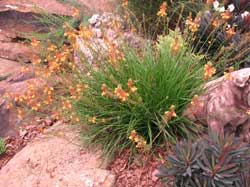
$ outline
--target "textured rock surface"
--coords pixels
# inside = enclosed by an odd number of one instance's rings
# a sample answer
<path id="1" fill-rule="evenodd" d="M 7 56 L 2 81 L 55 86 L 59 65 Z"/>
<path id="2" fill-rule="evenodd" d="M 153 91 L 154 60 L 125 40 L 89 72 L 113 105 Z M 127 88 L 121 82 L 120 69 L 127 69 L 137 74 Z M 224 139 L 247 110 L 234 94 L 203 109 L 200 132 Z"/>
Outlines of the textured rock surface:
<path id="1" fill-rule="evenodd" d="M 227 133 L 231 134 L 235 134 L 238 136 L 242 136 L 246 141 L 250 141 L 250 117 L 249 113 L 250 103 L 250 68 L 240 69 L 240 70 L 229 73 L 225 76 L 219 78 L 209 82 L 205 86 L 205 92 L 200 96 L 196 100 L 194 104 L 189 106 L 186 111 L 185 115 L 194 121 L 197 121 L 205 125 L 208 125 L 209 128 L 222 136 Z"/>
<path id="2" fill-rule="evenodd" d="M 81 148 L 78 135 L 80 131 L 74 127 L 65 125 L 58 123 L 52 127 L 43 135 L 37 138 L 18 153 L 0 170 L 0 186 L 19 187 L 67 187 L 65 186 L 74 187 L 110 187 L 114 186 L 115 178 L 109 171 L 102 168 L 104 165 L 99 157 L 99 151 L 94 151 L 92 152 Z"/>
<path id="3" fill-rule="evenodd" d="M 3 0 L 5 1 L 0 1 L 0 11 L 6 11 L 13 10 L 21 12 L 38 12 L 41 10 L 45 10 L 50 13 L 62 15 L 71 15 L 72 13 L 72 8 L 63 4 L 62 4 L 55 0 Z"/>
<path id="4" fill-rule="evenodd" d="M 13 157 L 0 171 L 0 187 L 74 187 L 109 187 L 114 186 L 115 178 L 110 171 L 104 169 L 105 166 L 99 157 L 100 153 L 99 151 L 92 152 L 81 148 L 79 136 L 79 130 L 62 124 L 57 124 L 31 142 Z M 29 63 L 34 51 L 27 46 L 24 42 L 27 33 L 37 31 L 45 31 L 43 27 L 35 21 L 35 17 L 38 16 L 40 9 L 46 10 L 50 13 L 62 15 L 72 15 L 72 7 L 61 3 L 56 0 L 5 0 L 0 2 L 0 44 L 1 48 L 0 55 L 0 137 L 12 136 L 25 137 L 26 131 L 22 131 L 17 124 L 19 124 L 15 112 L 6 109 L 6 103 L 2 96 L 6 93 L 21 94 L 27 91 L 27 83 L 32 83 L 37 88 L 42 87 L 47 81 L 35 77 L 33 71 L 24 72 L 21 70 L 23 66 L 30 67 Z M 104 11 L 110 10 L 111 0 L 89 1 L 91 0 L 78 0 L 84 7 L 86 6 L 93 10 Z M 101 37 L 100 33 L 98 37 Z"/>
<path id="5" fill-rule="evenodd" d="M 89 64 L 95 65 L 94 62 L 99 61 L 100 56 L 104 57 L 108 57 L 109 51 L 108 53 L 109 47 L 107 41 L 109 41 L 109 45 L 114 45 L 118 50 L 120 45 L 121 46 L 125 44 L 134 48 L 138 49 L 145 43 L 145 39 L 130 31 L 125 22 L 120 16 L 112 13 L 105 12 L 101 14 L 94 14 L 88 21 L 89 25 L 89 29 L 90 29 L 94 36 L 90 41 L 84 41 L 80 36 L 77 40 L 78 49 L 75 56 L 84 56 Z M 76 57 L 75 59 L 76 63 L 78 60 Z"/>
<path id="6" fill-rule="evenodd" d="M 6 11 L 13 10 L 21 12 L 38 12 L 41 10 L 45 10 L 50 13 L 61 15 L 72 15 L 72 9 L 73 8 L 68 5 L 62 3 L 58 3 L 60 2 L 56 0 L 3 0 L 5 1 L 0 1 L 0 11 Z M 115 0 L 76 0 L 76 2 L 83 6 L 88 8 L 91 12 L 97 12 L 113 11 L 115 7 Z"/>
<path id="7" fill-rule="evenodd" d="M 115 1 L 117 0 L 78 0 L 78 2 L 79 2 L 86 6 L 93 11 L 95 12 L 99 11 L 98 12 L 102 11 L 100 12 L 106 12 L 104 11 L 108 12 L 113 11 L 115 7 Z"/>

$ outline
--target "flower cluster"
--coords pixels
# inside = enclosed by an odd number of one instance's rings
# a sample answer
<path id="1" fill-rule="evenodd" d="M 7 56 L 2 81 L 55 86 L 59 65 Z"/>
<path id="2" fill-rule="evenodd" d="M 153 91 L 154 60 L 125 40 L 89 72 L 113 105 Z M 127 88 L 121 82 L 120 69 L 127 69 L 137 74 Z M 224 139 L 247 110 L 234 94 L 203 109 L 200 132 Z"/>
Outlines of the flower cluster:
<path id="1" fill-rule="evenodd" d="M 137 87 L 134 86 L 134 81 L 130 78 L 127 83 L 127 87 L 128 87 L 130 93 L 135 93 L 137 91 Z"/>
<path id="2" fill-rule="evenodd" d="M 194 95 L 192 99 L 191 100 L 190 104 L 191 104 L 190 108 L 192 113 L 195 114 L 200 111 L 201 111 L 204 106 L 204 102 L 200 100 L 199 96 L 198 95 Z"/>
<path id="3" fill-rule="evenodd" d="M 134 130 L 132 131 L 131 132 L 129 137 L 129 141 L 130 139 L 135 145 L 136 143 L 136 148 L 141 149 L 145 149 L 145 148 L 147 144 L 146 140 L 141 136 Z"/>
<path id="4" fill-rule="evenodd" d="M 121 52 L 115 43 L 111 42 L 107 42 L 108 48 L 109 57 L 109 61 L 112 65 L 116 65 L 117 62 L 124 60 L 124 56 L 123 52 Z"/>
<path id="5" fill-rule="evenodd" d="M 190 14 L 186 21 L 186 25 L 187 25 L 189 30 L 193 33 L 197 32 L 200 25 L 201 18 L 199 17 L 201 16 L 196 16 L 194 20 L 193 19 L 191 14 Z"/>
<path id="6" fill-rule="evenodd" d="M 177 117 L 177 115 L 175 111 L 175 105 L 171 105 L 169 109 L 169 110 L 164 113 L 163 118 L 164 122 L 167 123 L 173 118 Z"/>
<path id="7" fill-rule="evenodd" d="M 128 0 L 123 0 L 122 6 L 126 7 L 127 5 L 128 7 Z"/>
<path id="8" fill-rule="evenodd" d="M 170 48 L 170 53 L 174 56 L 175 56 L 179 53 L 181 46 L 181 42 L 180 42 L 178 37 L 174 37 L 176 38 L 172 41 Z"/>
<path id="9" fill-rule="evenodd" d="M 160 7 L 159 11 L 157 12 L 157 16 L 162 17 L 168 16 L 167 15 L 167 2 L 163 2 Z"/>
<path id="10" fill-rule="evenodd" d="M 216 72 L 216 69 L 214 68 L 212 63 L 210 62 L 208 62 L 204 67 L 204 79 L 207 80 L 213 76 Z"/>
<path id="11" fill-rule="evenodd" d="M 40 41 L 36 40 L 38 39 L 32 38 L 31 43 L 32 47 L 37 48 L 39 48 L 40 44 Z"/>
<path id="12" fill-rule="evenodd" d="M 77 100 L 80 99 L 81 95 L 86 88 L 87 90 L 88 86 L 85 84 L 76 84 L 76 86 L 70 86 L 69 91 L 70 91 L 71 99 Z"/>
<path id="13" fill-rule="evenodd" d="M 104 96 L 112 98 L 116 98 L 122 102 L 126 102 L 127 101 L 129 96 L 137 91 L 137 87 L 134 85 L 134 81 L 130 78 L 127 83 L 127 90 L 125 90 L 123 89 L 121 84 L 117 84 L 119 85 L 115 88 L 113 94 L 112 92 L 108 87 L 106 84 L 102 84 L 101 89 L 101 95 Z"/>
<path id="14" fill-rule="evenodd" d="M 125 102 L 129 96 L 129 92 L 128 94 L 125 90 L 123 90 L 121 85 L 120 84 L 115 88 L 114 93 L 117 98 L 123 102 Z"/>
<path id="15" fill-rule="evenodd" d="M 232 76 L 232 72 L 234 72 L 234 67 L 229 67 L 228 70 L 228 72 L 224 72 L 224 78 L 227 80 L 231 81 L 235 78 Z"/>
<path id="16" fill-rule="evenodd" d="M 72 9 L 72 17 L 76 19 L 79 19 L 80 15 L 80 11 L 76 8 L 74 6 Z"/>

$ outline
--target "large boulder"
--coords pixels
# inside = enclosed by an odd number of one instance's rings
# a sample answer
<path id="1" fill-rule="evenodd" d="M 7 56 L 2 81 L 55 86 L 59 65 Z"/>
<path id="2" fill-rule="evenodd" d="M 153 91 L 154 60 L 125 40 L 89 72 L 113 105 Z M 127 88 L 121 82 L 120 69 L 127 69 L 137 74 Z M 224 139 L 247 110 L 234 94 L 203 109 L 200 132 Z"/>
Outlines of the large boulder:
<path id="1" fill-rule="evenodd" d="M 40 136 L 30 143 L 12 158 L 0 171 L 0 186 L 23 187 L 64 187 L 68 186 L 73 187 L 110 187 L 114 186 L 115 178 L 110 171 L 104 169 L 105 165 L 100 158 L 100 151 L 91 151 L 86 149 L 82 149 L 81 143 L 79 137 L 79 130 L 75 127 L 65 125 L 58 123 L 45 132 L 45 134 Z"/>
<path id="2" fill-rule="evenodd" d="M 12 0 L 7 0 L 3 1 L 0 1 L 0 12 L 8 11 L 12 10 L 20 12 L 35 12 L 39 13 L 42 10 L 52 14 L 63 15 L 72 15 L 72 9 L 71 7 L 64 4 L 60 3 L 56 0 Z"/>
<path id="3" fill-rule="evenodd" d="M 228 73 L 224 76 L 210 82 L 205 85 L 205 89 L 204 93 L 200 96 L 193 99 L 193 101 L 187 109 L 184 114 L 189 118 L 195 121 L 198 121 L 203 124 L 208 126 L 211 130 L 219 134 L 222 136 L 226 133 L 236 133 L 236 135 L 241 136 L 246 140 L 250 142 L 250 68 L 246 68 L 230 73 Z"/>

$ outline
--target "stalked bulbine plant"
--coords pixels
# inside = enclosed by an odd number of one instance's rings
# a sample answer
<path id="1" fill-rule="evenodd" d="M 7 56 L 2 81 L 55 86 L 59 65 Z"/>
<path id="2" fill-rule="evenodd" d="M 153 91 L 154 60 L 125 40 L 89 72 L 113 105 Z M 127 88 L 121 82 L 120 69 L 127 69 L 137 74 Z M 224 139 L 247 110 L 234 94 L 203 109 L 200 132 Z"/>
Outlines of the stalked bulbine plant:
<path id="1" fill-rule="evenodd" d="M 190 141 L 184 141 L 176 145 L 172 154 L 167 157 L 167 166 L 162 166 L 159 170 L 159 177 L 165 179 L 172 176 L 172 180 L 175 187 L 248 187 L 250 184 L 250 146 L 231 137 L 220 138 L 216 135 L 210 135 L 210 138 L 205 138 L 194 143 Z"/>
<path id="2" fill-rule="evenodd" d="M 188 0 L 189 1 L 181 0 L 174 0 L 176 1 L 170 0 L 121 0 L 124 7 L 131 11 L 131 16 L 133 20 L 134 16 L 145 33 L 151 35 L 149 36 L 153 38 L 159 34 L 163 33 L 169 28 L 173 29 L 174 28 L 181 25 L 182 22 L 183 24 L 185 19 L 189 14 L 190 11 L 194 15 L 200 11 L 204 6 L 203 0 L 198 0 L 194 1 Z"/>
<path id="3" fill-rule="evenodd" d="M 175 142 L 178 137 L 186 137 L 190 134 L 194 134 L 198 131 L 196 125 L 190 122 L 181 115 L 186 106 L 191 100 L 194 94 L 200 91 L 200 86 L 203 82 L 202 78 L 203 74 L 203 68 L 200 62 L 200 57 L 193 54 L 188 49 L 178 33 L 171 33 L 170 35 L 160 38 L 155 47 L 147 46 L 142 53 L 136 54 L 133 50 L 128 49 L 124 52 L 111 48 L 109 50 L 109 59 L 100 61 L 100 67 L 97 69 L 90 68 L 88 74 L 79 74 L 79 79 L 89 87 L 82 94 L 78 101 L 74 103 L 75 110 L 80 118 L 84 120 L 83 124 L 86 129 L 85 138 L 90 141 L 90 145 L 97 144 L 103 145 L 104 151 L 109 154 L 128 148 L 138 147 L 141 151 L 166 142 Z"/>
<path id="4" fill-rule="evenodd" d="M 190 15 L 186 21 L 187 27 L 191 33 L 191 39 L 193 44 L 193 48 L 195 52 L 202 53 L 206 55 L 209 59 L 215 62 L 220 66 L 224 66 L 227 67 L 237 65 L 242 63 L 249 65 L 250 61 L 250 55 L 246 52 L 248 49 L 248 44 L 243 47 L 242 43 L 244 43 L 245 37 L 244 33 L 248 33 L 250 30 L 250 0 L 239 1 L 227 0 L 228 1 L 214 0 L 208 0 L 206 4 L 207 6 L 204 11 L 202 11 L 195 17 Z M 229 48 L 231 50 L 225 50 Z"/>

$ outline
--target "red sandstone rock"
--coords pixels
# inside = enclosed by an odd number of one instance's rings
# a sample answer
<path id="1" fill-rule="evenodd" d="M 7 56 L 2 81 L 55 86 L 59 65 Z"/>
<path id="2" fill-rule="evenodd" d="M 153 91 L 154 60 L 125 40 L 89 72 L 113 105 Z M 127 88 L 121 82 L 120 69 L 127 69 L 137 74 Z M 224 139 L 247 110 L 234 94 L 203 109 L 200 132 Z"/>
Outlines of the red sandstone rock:
<path id="1" fill-rule="evenodd" d="M 62 125 L 60 123 L 50 128 L 46 133 L 27 145 L 27 146 L 13 157 L 0 171 L 0 186 L 23 187 L 64 187 L 68 186 L 73 187 L 110 187 L 114 186 L 115 178 L 110 171 L 106 170 L 101 167 L 101 160 L 98 152 L 93 152 L 82 149 L 79 139 L 79 130 L 70 126 Z"/>
<path id="2" fill-rule="evenodd" d="M 72 8 L 55 0 L 3 0 L 5 1 L 0 1 L 0 11 L 4 11 L 13 10 L 21 12 L 40 12 L 41 10 L 45 10 L 49 13 L 51 13 L 61 15 L 72 15 Z"/>
<path id="3" fill-rule="evenodd" d="M 25 62 L 29 62 L 31 60 L 32 56 L 34 53 L 30 46 L 20 43 L 19 43 L 4 42 L 0 43 L 1 48 L 0 53 L 0 58 L 2 58 L 17 61 Z"/>

